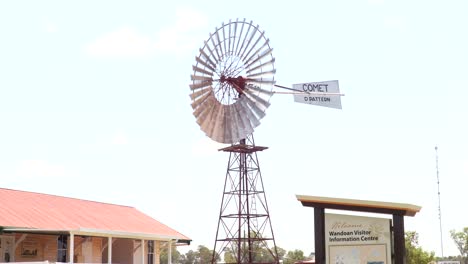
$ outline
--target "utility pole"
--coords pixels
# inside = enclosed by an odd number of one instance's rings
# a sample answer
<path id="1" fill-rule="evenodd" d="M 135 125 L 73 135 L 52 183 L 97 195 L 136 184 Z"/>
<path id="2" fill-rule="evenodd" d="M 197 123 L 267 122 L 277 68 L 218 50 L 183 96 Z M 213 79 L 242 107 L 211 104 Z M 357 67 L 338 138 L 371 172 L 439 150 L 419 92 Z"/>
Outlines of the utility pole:
<path id="1" fill-rule="evenodd" d="M 435 146 L 436 158 L 436 173 L 437 177 L 438 195 L 438 209 L 439 215 L 440 233 L 441 250 L 441 254 L 442 258 L 444 257 L 443 244 L 443 235 L 442 226 L 441 207 L 441 203 L 440 184 L 439 176 L 438 157 L 438 148 L 439 147 Z"/>

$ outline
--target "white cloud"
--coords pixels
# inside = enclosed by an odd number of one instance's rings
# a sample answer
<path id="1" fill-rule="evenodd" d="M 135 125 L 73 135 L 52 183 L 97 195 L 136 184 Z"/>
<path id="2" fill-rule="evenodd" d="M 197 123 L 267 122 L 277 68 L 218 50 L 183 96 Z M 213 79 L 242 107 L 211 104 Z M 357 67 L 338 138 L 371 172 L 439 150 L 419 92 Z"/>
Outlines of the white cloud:
<path id="1" fill-rule="evenodd" d="M 406 22 L 404 18 L 397 16 L 394 16 L 390 17 L 386 17 L 384 20 L 384 26 L 390 29 L 396 29 L 401 30 L 405 28 L 406 26 Z"/>
<path id="2" fill-rule="evenodd" d="M 111 143 L 113 145 L 127 145 L 128 143 L 128 139 L 125 133 L 120 131 L 113 136 Z"/>
<path id="3" fill-rule="evenodd" d="M 97 138 L 92 142 L 86 143 L 80 145 L 80 150 L 87 152 L 100 153 L 106 153 L 110 151 L 112 152 L 119 149 L 122 150 L 128 148 L 126 147 L 131 147 L 131 142 L 128 135 L 125 131 L 119 130 L 115 131 L 104 135 L 102 135 Z"/>
<path id="4" fill-rule="evenodd" d="M 144 57 L 152 54 L 151 41 L 149 37 L 142 35 L 133 28 L 126 26 L 117 30 L 104 35 L 85 47 L 85 53 L 91 56 L 96 57 Z"/>
<path id="5" fill-rule="evenodd" d="M 156 49 L 161 52 L 169 52 L 177 54 L 189 51 L 198 45 L 202 43 L 202 39 L 196 34 L 196 30 L 205 27 L 208 23 L 207 17 L 194 10 L 186 8 L 183 8 L 176 11 L 176 22 L 173 26 L 163 29 L 159 34 L 156 43 Z"/>
<path id="6" fill-rule="evenodd" d="M 69 177 L 70 173 L 66 171 L 66 169 L 61 165 L 52 164 L 45 160 L 37 159 L 33 159 L 29 160 L 23 160 L 19 165 L 16 170 L 15 175 L 22 178 L 46 178 L 65 177 Z"/>
<path id="7" fill-rule="evenodd" d="M 187 31 L 204 27 L 208 24 L 208 20 L 206 16 L 205 16 L 201 13 L 195 10 L 187 8 L 181 8 L 176 11 L 176 15 L 177 21 L 175 27 L 177 29 L 181 31 Z"/>
<path id="8" fill-rule="evenodd" d="M 55 33 L 59 30 L 58 29 L 57 25 L 51 22 L 48 22 L 46 25 L 46 31 L 49 33 Z"/>
<path id="9" fill-rule="evenodd" d="M 368 0 L 368 3 L 371 4 L 379 4 L 380 5 L 385 3 L 385 0 Z"/>
<path id="10" fill-rule="evenodd" d="M 176 19 L 174 24 L 168 27 L 161 29 L 154 37 L 140 33 L 136 29 L 126 26 L 104 35 L 85 46 L 84 50 L 85 54 L 93 57 L 108 58 L 134 58 L 151 57 L 158 53 L 169 53 L 179 55 L 191 50 L 201 43 L 201 37 L 197 34 L 197 30 L 207 25 L 207 18 L 200 13 L 192 9 L 184 8 L 176 10 Z"/>
<path id="11" fill-rule="evenodd" d="M 56 23 L 52 21 L 48 18 L 43 16 L 41 24 L 40 22 L 39 24 L 40 26 L 42 31 L 44 31 L 48 33 L 54 33 L 58 32 L 58 26 Z"/>
<path id="12" fill-rule="evenodd" d="M 203 138 L 193 143 L 192 148 L 192 152 L 193 156 L 200 157 L 205 157 L 213 155 L 218 153 L 218 150 L 227 146 L 227 145 L 216 142 L 207 137 L 203 137 Z"/>

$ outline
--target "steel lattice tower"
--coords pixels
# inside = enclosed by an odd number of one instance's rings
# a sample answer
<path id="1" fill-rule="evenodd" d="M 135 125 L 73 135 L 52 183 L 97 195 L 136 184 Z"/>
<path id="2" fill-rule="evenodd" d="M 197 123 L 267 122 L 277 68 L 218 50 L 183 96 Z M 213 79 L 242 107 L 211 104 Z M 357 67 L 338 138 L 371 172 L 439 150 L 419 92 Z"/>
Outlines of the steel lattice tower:
<path id="1" fill-rule="evenodd" d="M 212 263 L 216 263 L 217 256 L 230 256 L 225 258 L 225 264 L 264 263 L 279 263 L 273 231 L 262 178 L 256 151 L 266 150 L 267 147 L 255 146 L 253 136 L 251 135 L 237 143 L 220 150 L 229 153 L 229 161 L 225 181 L 214 248 L 212 260 Z"/>

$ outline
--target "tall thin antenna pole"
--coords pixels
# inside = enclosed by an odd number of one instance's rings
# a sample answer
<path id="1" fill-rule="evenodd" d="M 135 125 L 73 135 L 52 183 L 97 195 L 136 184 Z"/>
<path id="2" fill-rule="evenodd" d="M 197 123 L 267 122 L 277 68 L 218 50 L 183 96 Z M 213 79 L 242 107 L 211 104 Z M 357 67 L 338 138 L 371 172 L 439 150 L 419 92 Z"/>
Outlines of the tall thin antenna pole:
<path id="1" fill-rule="evenodd" d="M 438 157 L 438 148 L 439 147 L 435 146 L 436 158 L 436 171 L 437 177 L 438 195 L 438 207 L 439 215 L 440 233 L 441 249 L 441 253 L 442 257 L 444 257 L 443 246 L 443 235 L 442 226 L 441 207 L 441 203 L 440 184 L 439 176 Z"/>

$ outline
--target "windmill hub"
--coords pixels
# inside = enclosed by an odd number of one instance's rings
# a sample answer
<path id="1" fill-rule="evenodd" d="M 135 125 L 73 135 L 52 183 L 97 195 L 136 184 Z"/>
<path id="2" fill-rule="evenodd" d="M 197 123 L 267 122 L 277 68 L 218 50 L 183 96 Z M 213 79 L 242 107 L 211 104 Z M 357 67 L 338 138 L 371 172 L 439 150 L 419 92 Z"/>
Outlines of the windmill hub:
<path id="1" fill-rule="evenodd" d="M 246 79 L 241 76 L 235 77 L 227 77 L 224 75 L 222 75 L 220 79 L 221 84 L 222 83 L 226 83 L 231 86 L 240 94 L 242 94 L 245 88 L 246 84 Z"/>

